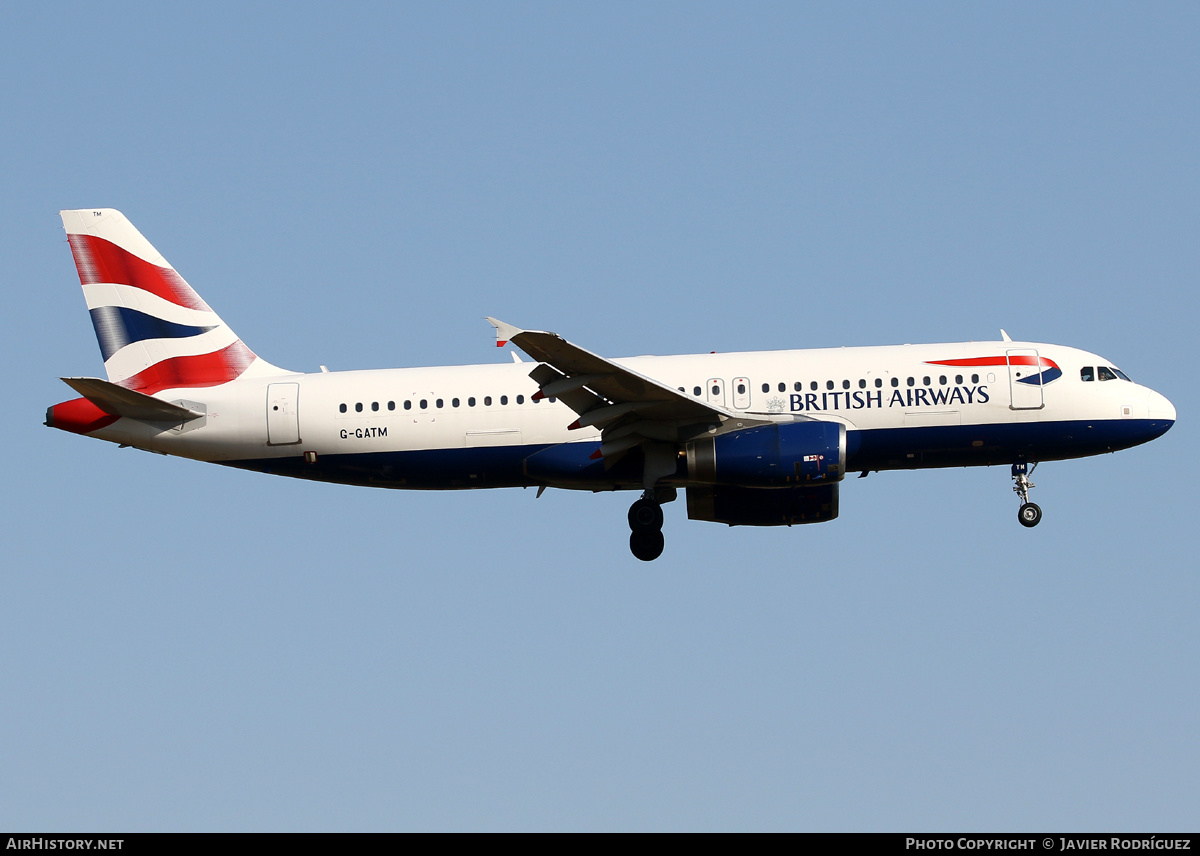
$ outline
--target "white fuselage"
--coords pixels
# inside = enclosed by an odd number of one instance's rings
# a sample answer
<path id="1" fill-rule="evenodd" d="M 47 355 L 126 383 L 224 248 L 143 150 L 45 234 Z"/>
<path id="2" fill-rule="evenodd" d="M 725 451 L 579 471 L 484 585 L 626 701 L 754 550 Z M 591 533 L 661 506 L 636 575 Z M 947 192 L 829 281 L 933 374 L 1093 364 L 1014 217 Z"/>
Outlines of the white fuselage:
<path id="1" fill-rule="evenodd" d="M 1056 345 L 1007 341 L 627 358 L 613 361 L 697 398 L 747 416 L 791 417 L 842 422 L 850 439 L 849 470 L 899 468 L 1075 457 L 1132 445 L 1162 433 L 1176 417 L 1169 400 L 1151 389 L 1124 379 L 1083 381 L 1081 370 L 1112 366 L 1098 355 Z M 216 387 L 161 391 L 158 398 L 202 406 L 206 417 L 180 429 L 162 430 L 125 418 L 93 435 L 169 454 L 296 475 L 310 474 L 270 467 L 272 460 L 341 458 L 386 461 L 391 473 L 376 481 L 367 463 L 345 478 L 319 468 L 310 477 L 400 487 L 466 487 L 529 483 L 511 468 L 524 451 L 564 443 L 600 443 L 595 428 L 567 429 L 577 416 L 560 401 L 532 400 L 539 387 L 529 376 L 532 363 L 501 364 L 297 374 L 242 379 Z M 410 481 L 403 472 L 405 454 L 473 450 L 506 450 L 505 476 L 491 479 L 450 466 L 444 485 L 429 473 Z M 1005 354 L 1033 353 L 1057 366 L 1062 373 L 1032 386 L 1020 382 L 1037 368 L 1005 364 Z M 1011 448 L 984 429 L 1029 427 L 1029 436 L 1050 437 L 1044 444 Z M 1097 442 L 1081 435 L 1073 450 L 1054 426 L 1108 425 Z M 961 448 L 946 459 L 927 447 L 938 436 Z M 426 474 L 434 459 L 417 468 Z"/>

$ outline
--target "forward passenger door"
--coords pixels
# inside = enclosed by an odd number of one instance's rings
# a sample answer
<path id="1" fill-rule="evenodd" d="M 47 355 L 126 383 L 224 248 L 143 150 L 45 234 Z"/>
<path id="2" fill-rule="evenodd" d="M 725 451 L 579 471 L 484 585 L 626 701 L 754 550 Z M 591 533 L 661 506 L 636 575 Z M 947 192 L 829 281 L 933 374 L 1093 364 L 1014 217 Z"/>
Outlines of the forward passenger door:
<path id="1" fill-rule="evenodd" d="M 1013 349 L 1007 351 L 1007 356 L 1011 402 L 1011 410 L 1031 410 L 1044 408 L 1044 397 L 1039 352 L 1035 349 Z"/>

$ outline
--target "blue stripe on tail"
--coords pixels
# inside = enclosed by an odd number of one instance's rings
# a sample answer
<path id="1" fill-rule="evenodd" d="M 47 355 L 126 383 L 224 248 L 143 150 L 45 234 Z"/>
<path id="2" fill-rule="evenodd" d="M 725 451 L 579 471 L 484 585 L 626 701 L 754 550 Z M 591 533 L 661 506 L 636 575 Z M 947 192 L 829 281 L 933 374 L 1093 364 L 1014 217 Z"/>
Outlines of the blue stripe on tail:
<path id="1" fill-rule="evenodd" d="M 190 326 L 167 321 L 126 307 L 106 306 L 89 310 L 100 347 L 105 361 L 122 348 L 131 343 L 150 339 L 185 338 L 200 335 L 211 330 L 217 326 Z"/>

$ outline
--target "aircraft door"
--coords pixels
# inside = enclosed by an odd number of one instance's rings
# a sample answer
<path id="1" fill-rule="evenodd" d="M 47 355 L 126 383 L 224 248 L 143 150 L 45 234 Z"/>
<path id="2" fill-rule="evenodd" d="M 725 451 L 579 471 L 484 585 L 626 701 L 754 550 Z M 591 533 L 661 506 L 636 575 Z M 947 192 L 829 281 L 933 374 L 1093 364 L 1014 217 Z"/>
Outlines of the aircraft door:
<path id="1" fill-rule="evenodd" d="M 707 402 L 723 407 L 725 406 L 725 384 L 722 378 L 711 378 L 706 383 Z"/>
<path id="2" fill-rule="evenodd" d="M 267 441 L 269 445 L 283 445 L 300 443 L 298 419 L 298 383 L 275 383 L 267 386 Z"/>
<path id="3" fill-rule="evenodd" d="M 1007 351 L 1007 357 L 1012 410 L 1024 410 L 1041 409 L 1044 405 L 1042 374 L 1038 351 L 1034 349 L 1015 349 Z"/>
<path id="4" fill-rule="evenodd" d="M 732 385 L 733 393 L 734 409 L 741 410 L 748 410 L 750 407 L 750 383 L 748 379 L 744 377 L 733 378 Z"/>

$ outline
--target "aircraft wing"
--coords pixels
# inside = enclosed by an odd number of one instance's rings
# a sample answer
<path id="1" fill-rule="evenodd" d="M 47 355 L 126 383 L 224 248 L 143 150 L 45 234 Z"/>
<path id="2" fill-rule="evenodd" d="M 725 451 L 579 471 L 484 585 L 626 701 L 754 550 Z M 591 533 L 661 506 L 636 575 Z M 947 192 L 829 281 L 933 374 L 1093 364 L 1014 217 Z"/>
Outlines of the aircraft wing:
<path id="1" fill-rule="evenodd" d="M 602 431 L 602 454 L 607 460 L 647 441 L 679 442 L 733 418 L 748 426 L 755 421 L 684 393 L 577 346 L 551 332 L 524 330 L 489 317 L 497 332 L 497 344 L 502 347 L 510 341 L 540 363 L 529 375 L 540 385 L 536 398 L 556 397 L 580 416 L 569 428 L 595 427 Z"/>

